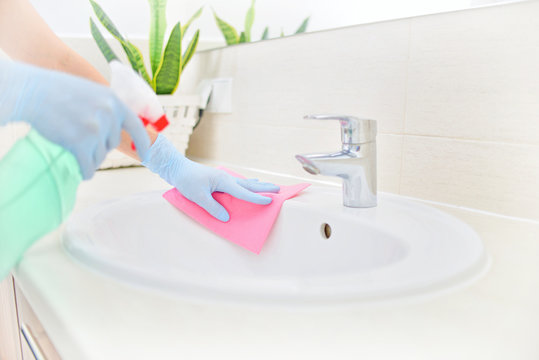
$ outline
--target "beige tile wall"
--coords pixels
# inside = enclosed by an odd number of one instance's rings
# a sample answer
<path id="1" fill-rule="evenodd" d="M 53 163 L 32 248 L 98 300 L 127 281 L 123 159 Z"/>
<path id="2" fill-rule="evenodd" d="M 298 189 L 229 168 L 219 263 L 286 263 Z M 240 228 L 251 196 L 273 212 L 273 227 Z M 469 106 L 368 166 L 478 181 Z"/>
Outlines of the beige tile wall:
<path id="1" fill-rule="evenodd" d="M 233 114 L 207 114 L 192 136 L 189 152 L 191 156 L 309 177 L 294 159 L 295 154 L 340 149 L 339 129 L 337 123 L 303 120 L 302 115 L 323 112 L 349 114 L 373 118 L 379 121 L 378 151 L 379 188 L 384 191 L 476 208 L 503 214 L 539 220 L 539 124 L 539 20 L 539 1 L 520 3 L 357 26 L 231 47 L 197 53 L 184 76 L 179 91 L 190 92 L 202 78 L 233 77 Z M 65 41 L 107 76 L 108 68 L 92 39 L 71 39 Z M 0 153 L 7 149 L 5 137 L 13 138 L 12 130 L 4 128 L 0 133 Z M 146 40 L 135 39 L 136 44 L 146 53 Z M 111 42 L 118 54 L 122 53 L 115 42 Z M 331 178 L 312 178 L 337 181 Z"/>
<path id="2" fill-rule="evenodd" d="M 381 145 L 379 167 L 390 176 L 380 178 L 380 184 L 388 191 L 398 192 L 398 178 L 405 106 L 406 71 L 409 23 L 405 21 L 363 26 L 359 33 L 355 27 L 227 48 L 198 54 L 183 80 L 183 88 L 193 87 L 201 78 L 218 77 L 230 77 L 234 78 L 233 95 L 233 114 L 207 114 L 192 137 L 189 151 L 191 156 L 238 163 L 251 167 L 261 167 L 269 170 L 307 176 L 293 156 L 299 153 L 337 150 L 341 147 L 339 125 L 335 122 L 304 120 L 302 115 L 321 112 L 357 114 L 378 119 L 382 134 L 378 138 Z M 343 44 L 356 43 L 358 47 L 365 50 L 358 53 Z"/>
<path id="3" fill-rule="evenodd" d="M 207 114 L 193 135 L 188 154 L 192 156 L 299 175 L 308 176 L 292 156 L 297 153 L 336 150 L 340 147 L 339 131 L 337 123 L 302 120 L 304 114 L 325 112 L 351 114 L 379 120 L 379 184 L 381 190 L 514 216 L 539 220 L 539 68 L 539 1 L 520 3 L 364 25 L 202 52 L 196 55 L 182 82 L 182 88 L 190 90 L 200 79 L 214 77 L 233 77 L 233 114 Z"/>

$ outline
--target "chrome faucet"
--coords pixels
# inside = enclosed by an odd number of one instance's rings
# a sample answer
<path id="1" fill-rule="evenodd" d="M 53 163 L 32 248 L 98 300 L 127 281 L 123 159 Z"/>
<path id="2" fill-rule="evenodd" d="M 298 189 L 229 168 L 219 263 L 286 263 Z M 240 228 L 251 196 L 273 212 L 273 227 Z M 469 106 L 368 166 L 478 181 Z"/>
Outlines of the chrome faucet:
<path id="1" fill-rule="evenodd" d="M 361 119 L 352 116 L 330 115 L 307 115 L 304 119 L 333 120 L 338 120 L 341 126 L 342 150 L 336 153 L 324 154 L 310 154 L 296 155 L 296 159 L 300 162 L 306 171 L 314 175 L 336 176 L 343 179 L 343 206 L 361 208 L 375 207 L 377 203 L 376 151 L 376 138 L 377 128 L 375 120 Z"/>

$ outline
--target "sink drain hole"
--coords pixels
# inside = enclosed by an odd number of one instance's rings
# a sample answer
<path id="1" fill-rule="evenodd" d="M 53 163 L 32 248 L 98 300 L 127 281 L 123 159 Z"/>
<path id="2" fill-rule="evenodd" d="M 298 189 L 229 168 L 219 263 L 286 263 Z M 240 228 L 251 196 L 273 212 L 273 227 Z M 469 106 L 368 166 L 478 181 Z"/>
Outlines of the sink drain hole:
<path id="1" fill-rule="evenodd" d="M 331 227 L 329 224 L 325 223 L 323 223 L 320 228 L 321 234 L 324 239 L 328 239 L 331 237 L 332 231 Z"/>

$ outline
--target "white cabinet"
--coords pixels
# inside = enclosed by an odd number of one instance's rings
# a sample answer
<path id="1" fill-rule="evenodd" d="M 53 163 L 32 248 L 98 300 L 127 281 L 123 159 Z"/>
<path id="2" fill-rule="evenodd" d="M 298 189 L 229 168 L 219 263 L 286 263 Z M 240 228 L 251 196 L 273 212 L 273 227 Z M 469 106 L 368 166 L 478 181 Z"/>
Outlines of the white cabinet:
<path id="1" fill-rule="evenodd" d="M 0 283 L 0 360 L 59 360 L 61 359 L 46 333 L 39 320 L 30 306 L 21 290 L 16 285 L 12 277 L 8 276 L 5 280 Z"/>
<path id="2" fill-rule="evenodd" d="M 13 279 L 11 275 L 10 275 L 0 282 L 0 360 L 22 360 L 20 339 L 15 296 L 14 290 Z"/>

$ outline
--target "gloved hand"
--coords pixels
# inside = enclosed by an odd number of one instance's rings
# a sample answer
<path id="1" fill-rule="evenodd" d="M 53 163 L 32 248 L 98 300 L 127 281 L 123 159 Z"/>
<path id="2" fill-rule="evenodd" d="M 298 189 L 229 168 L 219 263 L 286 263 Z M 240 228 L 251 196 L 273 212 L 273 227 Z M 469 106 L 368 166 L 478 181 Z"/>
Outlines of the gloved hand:
<path id="1" fill-rule="evenodd" d="M 87 80 L 56 71 L 47 70 L 6 60 L 0 60 L 0 125 L 13 121 L 23 121 L 28 123 L 44 137 L 70 151 L 78 161 L 83 179 L 89 179 L 104 159 L 107 152 L 116 147 L 120 141 L 121 130 L 125 129 L 132 137 L 140 157 L 144 158 L 150 146 L 149 138 L 139 118 L 124 105 L 112 92 L 109 88 Z"/>
<path id="2" fill-rule="evenodd" d="M 230 175 L 223 171 L 199 164 L 188 159 L 179 153 L 172 144 L 160 133 L 148 152 L 148 156 L 141 164 L 158 174 L 171 185 L 177 188 L 180 193 L 203 208 L 211 215 L 221 221 L 226 222 L 230 219 L 228 212 L 212 196 L 213 192 L 224 192 L 242 200 L 257 204 L 266 205 L 272 202 L 271 198 L 258 194 L 254 192 L 270 192 L 275 193 L 280 190 L 278 186 L 268 183 L 259 182 L 255 179 L 240 179 Z"/>

